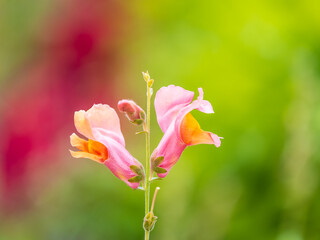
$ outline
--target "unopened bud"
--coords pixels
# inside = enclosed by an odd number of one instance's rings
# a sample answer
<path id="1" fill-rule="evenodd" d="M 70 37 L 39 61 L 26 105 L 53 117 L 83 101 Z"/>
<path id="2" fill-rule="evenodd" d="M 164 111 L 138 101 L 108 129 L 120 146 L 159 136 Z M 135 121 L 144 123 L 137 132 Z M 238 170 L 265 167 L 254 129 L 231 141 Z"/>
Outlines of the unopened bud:
<path id="1" fill-rule="evenodd" d="M 152 231 L 158 218 L 157 216 L 154 216 L 153 212 L 150 212 L 145 216 L 143 226 L 146 231 Z"/>
<path id="2" fill-rule="evenodd" d="M 142 125 L 145 119 L 145 113 L 142 108 L 137 105 L 134 101 L 125 99 L 118 102 L 118 107 L 119 111 L 125 113 L 126 117 L 130 120 L 129 121 L 137 125 Z"/>
<path id="3" fill-rule="evenodd" d="M 150 79 L 150 74 L 149 76 L 148 70 L 145 74 L 145 72 L 142 72 L 144 78 L 147 83 L 148 83 Z"/>
<path id="4" fill-rule="evenodd" d="M 154 80 L 152 79 L 148 81 L 148 87 L 152 87 Z"/>

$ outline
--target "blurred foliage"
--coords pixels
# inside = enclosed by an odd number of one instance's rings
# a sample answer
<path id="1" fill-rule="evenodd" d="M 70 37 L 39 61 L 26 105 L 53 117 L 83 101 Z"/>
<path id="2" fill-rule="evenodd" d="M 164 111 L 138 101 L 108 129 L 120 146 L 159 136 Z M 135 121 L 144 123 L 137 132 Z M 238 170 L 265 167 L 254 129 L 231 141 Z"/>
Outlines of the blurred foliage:
<path id="1" fill-rule="evenodd" d="M 145 101 L 145 86 L 140 72 L 148 69 L 155 81 L 154 90 L 170 84 L 178 85 L 195 92 L 199 86 L 204 89 L 205 98 L 211 102 L 216 113 L 212 115 L 193 112 L 203 128 L 224 137 L 221 148 L 205 145 L 187 148 L 178 163 L 166 178 L 157 184 L 161 187 L 154 212 L 159 218 L 151 237 L 155 240 L 191 239 L 258 240 L 313 240 L 320 239 L 319 219 L 320 215 L 320 147 L 320 30 L 319 2 L 315 0 L 305 1 L 252 1 L 248 0 L 204 1 L 132 1 L 121 4 L 131 19 L 127 30 L 131 36 L 121 48 L 121 53 L 127 61 L 123 63 L 122 81 L 118 82 L 119 99 L 129 97 L 144 105 Z M 105 168 L 85 160 L 76 160 L 64 155 L 68 171 L 51 181 L 50 186 L 43 186 L 41 194 L 34 197 L 34 206 L 26 212 L 1 219 L 0 239 L 28 240 L 33 239 L 143 239 L 142 226 L 144 199 L 142 190 L 133 191 L 119 181 Z M 45 18 L 44 11 L 49 11 L 49 7 L 38 7 L 45 1 L 33 0 L 23 8 L 17 0 L 1 2 L 0 28 L 1 42 L 0 70 L 1 84 L 7 81 L 5 77 L 12 73 L 23 52 L 27 54 L 29 32 L 34 26 L 30 19 Z M 121 117 L 128 150 L 144 163 L 144 140 L 142 136 L 134 136 L 135 129 Z M 152 146 L 156 147 L 162 135 L 154 114 L 152 120 Z M 70 161 L 78 161 L 76 165 L 70 166 Z"/>

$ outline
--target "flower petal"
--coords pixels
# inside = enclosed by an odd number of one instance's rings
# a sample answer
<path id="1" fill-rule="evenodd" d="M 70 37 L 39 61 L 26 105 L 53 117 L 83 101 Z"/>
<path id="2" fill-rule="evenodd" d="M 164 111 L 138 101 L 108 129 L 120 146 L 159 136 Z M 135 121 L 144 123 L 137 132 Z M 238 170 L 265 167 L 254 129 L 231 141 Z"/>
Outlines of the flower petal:
<path id="1" fill-rule="evenodd" d="M 104 163 L 103 162 L 100 157 L 94 154 L 86 152 L 79 151 L 75 151 L 69 150 L 71 154 L 74 158 L 87 158 L 95 161 L 100 163 Z"/>
<path id="2" fill-rule="evenodd" d="M 176 133 L 178 137 L 181 137 L 181 132 L 180 134 L 181 127 L 180 129 L 181 123 L 182 121 L 187 114 L 193 110 L 196 109 L 202 112 L 207 113 L 213 113 L 213 110 L 211 105 L 208 101 L 204 100 L 203 99 L 203 92 L 202 88 L 199 88 L 198 91 L 199 91 L 199 95 L 197 99 L 187 106 L 180 110 L 175 120 L 175 127 Z"/>
<path id="3" fill-rule="evenodd" d="M 143 168 L 140 162 L 133 157 L 126 149 L 124 146 L 110 137 L 104 134 L 104 129 L 98 128 L 93 128 L 92 130 L 96 140 L 106 146 L 108 150 L 109 157 L 104 163 L 111 171 L 118 178 L 126 183 L 132 188 L 137 188 L 140 183 L 138 182 L 132 182 L 127 181 L 131 178 L 137 175 L 131 170 L 130 166 L 134 165 Z"/>
<path id="4" fill-rule="evenodd" d="M 178 138 L 175 132 L 174 127 L 174 123 L 172 123 L 167 130 L 164 135 L 159 144 L 152 154 L 151 159 L 155 159 L 162 156 L 164 157 L 164 159 L 160 165 L 158 166 L 168 171 L 165 173 L 157 173 L 158 176 L 162 178 L 166 176 L 171 168 L 176 164 L 180 157 L 183 151 L 187 146 L 184 142 L 182 142 L 180 138 Z"/>
<path id="5" fill-rule="evenodd" d="M 199 124 L 196 120 L 191 114 L 192 113 L 187 113 L 189 114 L 186 114 L 181 123 L 180 128 L 181 140 L 182 138 L 183 142 L 187 144 L 188 146 L 200 144 L 213 144 L 219 147 L 221 143 L 220 138 L 216 135 L 210 132 L 204 131 L 201 129 Z"/>
<path id="6" fill-rule="evenodd" d="M 74 115 L 74 120 L 75 126 L 78 132 L 82 134 L 84 136 L 90 139 L 94 138 L 93 137 L 91 129 L 91 126 L 87 118 L 85 117 L 86 113 L 84 110 L 79 110 L 81 111 L 76 111 Z"/>
<path id="7" fill-rule="evenodd" d="M 120 122 L 117 114 L 113 108 L 106 104 L 95 104 L 94 106 L 87 111 L 85 116 L 89 123 L 91 127 L 91 129 L 94 128 L 99 128 L 104 129 L 104 134 L 112 138 L 116 141 L 125 146 L 125 142 L 120 128 Z"/>
<path id="8" fill-rule="evenodd" d="M 159 124 L 164 124 L 161 128 L 165 133 L 158 146 L 152 154 L 151 158 L 153 162 L 159 157 L 163 157 L 163 159 L 159 165 L 155 165 L 161 170 L 161 168 L 168 171 L 164 173 L 158 172 L 158 176 L 162 178 L 166 176 L 171 168 L 174 166 L 179 159 L 183 151 L 187 146 L 204 143 L 207 144 L 213 144 L 219 147 L 220 145 L 220 137 L 212 133 L 201 130 L 199 124 L 190 113 L 192 110 L 196 109 L 205 113 L 214 113 L 211 104 L 207 101 L 203 100 L 203 92 L 202 88 L 199 88 L 199 97 L 190 104 L 191 99 L 189 98 L 185 103 L 169 105 L 174 101 L 170 101 L 171 95 L 162 96 L 163 93 L 170 94 L 169 88 L 175 89 L 180 87 L 170 86 L 158 92 L 161 97 L 157 99 L 164 99 L 165 106 L 159 106 L 160 103 L 155 105 L 160 108 L 156 109 Z M 166 98 L 169 99 L 166 105 Z M 157 172 L 157 167 L 153 169 Z M 171 107 L 172 105 L 172 109 L 167 109 Z M 168 123 L 170 127 L 167 127 Z"/>
<path id="9" fill-rule="evenodd" d="M 165 132 L 180 110 L 188 105 L 192 100 L 194 96 L 193 92 L 186 90 L 178 86 L 170 85 L 167 87 L 163 87 L 157 92 L 154 103 L 158 121 L 159 125 L 163 132 Z"/>
<path id="10" fill-rule="evenodd" d="M 102 158 L 100 159 L 103 161 L 104 161 L 108 159 L 108 149 L 102 143 L 89 139 L 88 144 L 88 149 L 89 153 L 95 154 L 96 155 Z"/>
<path id="11" fill-rule="evenodd" d="M 88 141 L 85 140 L 81 138 L 74 133 L 70 136 L 70 140 L 71 146 L 75 147 L 82 151 L 88 152 Z"/>
<path id="12" fill-rule="evenodd" d="M 76 127 L 79 133 L 85 136 L 89 139 L 95 140 L 95 137 L 92 132 L 92 128 L 99 128 L 104 129 L 104 134 L 112 138 L 116 141 L 125 146 L 125 142 L 120 128 L 120 122 L 117 114 L 113 108 L 108 105 L 104 104 L 95 104 L 86 112 L 82 110 L 75 112 L 74 118 Z"/>

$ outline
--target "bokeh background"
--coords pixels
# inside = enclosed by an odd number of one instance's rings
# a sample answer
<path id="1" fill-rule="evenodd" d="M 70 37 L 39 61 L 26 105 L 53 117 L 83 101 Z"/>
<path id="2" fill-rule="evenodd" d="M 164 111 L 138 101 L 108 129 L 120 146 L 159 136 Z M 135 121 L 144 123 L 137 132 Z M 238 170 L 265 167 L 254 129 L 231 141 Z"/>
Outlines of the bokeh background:
<path id="1" fill-rule="evenodd" d="M 194 112 L 202 127 L 224 137 L 221 147 L 202 145 L 187 148 L 178 163 L 164 180 L 157 183 L 161 188 L 156 202 L 155 213 L 159 218 L 151 239 L 252 240 L 320 240 L 320 34 L 320 5 L 318 0 L 266 0 L 184 1 L 50 0 L 1 0 L 0 5 L 0 192 L 1 199 L 0 218 L 0 240 L 58 240 L 143 239 L 142 220 L 144 216 L 143 191 L 134 191 L 116 178 L 105 167 L 85 159 L 72 159 L 69 153 L 69 135 L 76 130 L 73 125 L 73 111 L 87 109 L 94 103 L 106 103 L 114 107 L 119 99 L 130 98 L 145 108 L 145 83 L 140 72 L 148 70 L 155 80 L 154 91 L 171 83 L 196 92 L 199 86 L 204 89 L 206 99 L 212 102 L 216 114 L 210 115 Z M 144 137 L 134 134 L 140 129 L 131 125 L 120 115 L 122 128 L 129 151 L 138 159 L 145 163 Z M 156 147 L 162 135 L 152 110 L 152 148 Z"/>

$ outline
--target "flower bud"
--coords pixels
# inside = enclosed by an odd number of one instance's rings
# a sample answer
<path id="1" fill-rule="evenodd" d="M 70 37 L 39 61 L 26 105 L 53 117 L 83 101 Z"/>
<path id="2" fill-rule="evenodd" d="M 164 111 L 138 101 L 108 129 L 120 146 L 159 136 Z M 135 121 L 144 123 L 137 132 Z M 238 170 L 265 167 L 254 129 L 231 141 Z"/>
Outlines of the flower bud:
<path id="1" fill-rule="evenodd" d="M 158 218 L 157 216 L 154 216 L 153 212 L 150 212 L 145 216 L 143 226 L 146 231 L 152 231 Z"/>
<path id="2" fill-rule="evenodd" d="M 151 88 L 154 82 L 154 80 L 152 79 L 148 81 L 148 87 L 150 87 Z"/>
<path id="3" fill-rule="evenodd" d="M 148 71 L 145 73 L 146 72 L 142 72 L 144 79 L 147 83 L 148 83 L 150 79 L 150 75 L 149 75 Z"/>
<path id="4" fill-rule="evenodd" d="M 145 113 L 142 108 L 137 105 L 134 101 L 125 99 L 118 102 L 118 107 L 119 111 L 125 113 L 126 117 L 130 120 L 129 121 L 137 125 L 142 125 L 145 119 Z"/>

